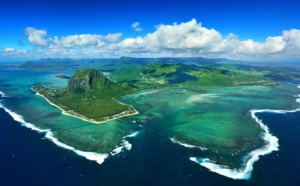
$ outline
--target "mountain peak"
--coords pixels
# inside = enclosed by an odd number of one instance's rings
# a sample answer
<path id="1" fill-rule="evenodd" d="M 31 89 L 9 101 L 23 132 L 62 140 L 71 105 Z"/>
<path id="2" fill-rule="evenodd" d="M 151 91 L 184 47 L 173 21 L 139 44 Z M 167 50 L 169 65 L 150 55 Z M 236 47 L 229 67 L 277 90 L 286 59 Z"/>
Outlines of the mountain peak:
<path id="1" fill-rule="evenodd" d="M 74 75 L 69 81 L 67 87 L 67 89 L 71 91 L 74 90 L 79 89 L 83 89 L 86 91 L 90 91 L 96 89 L 103 89 L 103 87 L 107 86 L 111 83 L 101 71 L 94 69 L 85 69 L 83 70 L 77 70 Z"/>

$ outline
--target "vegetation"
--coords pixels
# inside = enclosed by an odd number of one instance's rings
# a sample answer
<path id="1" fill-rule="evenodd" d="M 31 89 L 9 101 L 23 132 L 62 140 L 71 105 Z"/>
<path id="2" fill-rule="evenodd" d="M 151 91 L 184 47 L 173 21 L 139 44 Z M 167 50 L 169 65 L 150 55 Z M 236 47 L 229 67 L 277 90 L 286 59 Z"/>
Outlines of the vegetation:
<path id="1" fill-rule="evenodd" d="M 271 79 L 271 78 L 263 76 L 264 74 L 254 71 L 249 72 L 241 70 L 230 70 L 222 68 L 208 67 L 203 67 L 196 65 L 176 64 L 154 63 L 150 63 L 143 67 L 138 65 L 128 65 L 116 70 L 110 74 L 118 81 L 134 82 L 136 86 L 140 89 L 183 86 L 186 87 L 192 86 L 207 87 L 215 87 L 219 86 L 228 87 L 245 85 L 275 86 L 279 84 Z"/>
<path id="2" fill-rule="evenodd" d="M 115 100 L 114 98 L 128 94 L 137 90 L 129 86 L 125 85 L 121 83 L 114 83 L 108 80 L 100 71 L 93 69 L 89 69 L 85 70 L 81 70 L 77 71 L 73 77 L 69 81 L 67 88 L 59 89 L 55 90 L 42 86 L 36 86 L 32 88 L 51 102 L 56 105 L 62 109 L 68 114 L 79 117 L 84 119 L 93 121 L 100 122 L 119 117 L 135 113 L 136 112 L 132 106 L 123 104 Z"/>
<path id="3" fill-rule="evenodd" d="M 139 63 L 124 65 L 108 74 L 112 77 L 107 78 L 103 73 L 95 69 L 77 70 L 73 77 L 70 79 L 66 88 L 55 90 L 42 86 L 36 86 L 32 88 L 50 101 L 62 109 L 67 113 L 71 115 L 90 120 L 99 122 L 136 113 L 132 106 L 123 104 L 114 99 L 140 90 L 155 88 L 184 87 L 192 87 L 196 86 L 201 87 L 228 87 L 246 85 L 275 86 L 279 84 L 268 77 L 264 75 L 269 75 L 269 71 L 244 70 L 231 67 L 232 71 L 225 66 L 221 66 L 220 68 L 203 66 L 193 64 L 171 63 L 159 63 L 158 62 L 145 64 Z M 115 78 L 116 82 L 109 80 Z"/>

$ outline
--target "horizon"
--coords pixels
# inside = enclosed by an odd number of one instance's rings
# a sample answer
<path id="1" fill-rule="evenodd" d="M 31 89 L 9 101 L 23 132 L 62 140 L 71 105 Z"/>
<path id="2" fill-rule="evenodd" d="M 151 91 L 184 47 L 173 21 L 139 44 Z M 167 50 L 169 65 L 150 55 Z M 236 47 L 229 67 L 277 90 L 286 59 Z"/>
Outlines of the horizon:
<path id="1" fill-rule="evenodd" d="M 12 61 L 6 60 L 1 60 L 0 58 L 0 64 L 5 65 L 11 65 L 15 64 L 16 65 L 23 64 L 28 62 L 39 63 L 44 60 L 54 60 L 59 61 L 60 59 L 63 63 L 65 59 L 66 60 L 72 60 L 75 62 L 83 60 L 104 60 L 109 59 L 107 60 L 114 59 L 128 58 L 135 59 L 164 59 L 168 58 L 173 59 L 200 59 L 207 59 L 212 60 L 212 63 L 216 62 L 213 60 L 224 60 L 229 62 L 246 63 L 251 63 L 256 64 L 260 63 L 269 64 L 281 64 L 292 65 L 296 65 L 299 61 L 298 59 L 294 60 L 284 60 L 280 61 L 264 60 L 258 61 L 244 60 L 236 59 L 222 58 L 218 58 L 200 57 L 202 56 L 196 57 L 137 57 L 125 56 L 121 56 L 119 57 L 115 57 L 95 58 L 79 58 L 61 57 L 63 58 L 57 57 L 49 57 L 32 59 L 28 59 L 10 60 Z"/>

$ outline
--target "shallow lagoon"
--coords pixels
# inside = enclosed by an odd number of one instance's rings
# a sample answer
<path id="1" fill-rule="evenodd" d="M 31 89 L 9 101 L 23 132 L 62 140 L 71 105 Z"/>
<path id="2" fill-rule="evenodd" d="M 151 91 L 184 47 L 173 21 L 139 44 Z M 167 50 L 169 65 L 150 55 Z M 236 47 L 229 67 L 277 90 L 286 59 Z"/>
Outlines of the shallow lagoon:
<path id="1" fill-rule="evenodd" d="M 156 148 L 164 148 L 165 144 L 183 150 L 178 152 L 190 157 L 196 157 L 200 159 L 208 158 L 218 164 L 227 166 L 233 169 L 239 169 L 244 162 L 243 158 L 256 149 L 263 147 L 265 143 L 261 135 L 263 131 L 251 116 L 250 109 L 295 109 L 298 105 L 293 95 L 299 95 L 299 90 L 295 85 L 285 84 L 279 87 L 246 87 L 224 88 L 195 88 L 191 89 L 185 88 L 154 90 L 147 90 L 123 97 L 118 100 L 132 105 L 141 113 L 136 116 L 132 116 L 112 121 L 99 125 L 82 121 L 72 117 L 62 115 L 60 110 L 50 105 L 42 98 L 38 96 L 31 90 L 31 86 L 37 84 L 44 84 L 53 88 L 64 87 L 68 80 L 54 78 L 55 74 L 63 73 L 72 74 L 72 72 L 56 72 L 2 71 L 0 75 L 2 88 L 0 84 L 1 91 L 8 97 L 1 98 L 1 104 L 9 110 L 22 116 L 27 123 L 31 123 L 42 129 L 51 129 L 51 136 L 46 132 L 47 137 L 59 145 L 74 151 L 90 152 L 90 154 L 78 154 L 93 160 L 97 154 L 104 155 L 102 159 L 118 154 L 130 155 L 130 149 L 136 147 L 130 143 L 132 139 L 129 135 L 139 131 L 138 135 L 134 137 L 138 147 L 156 144 Z M 193 146 L 202 148 L 186 148 L 182 144 Z M 69 146 L 67 147 L 57 142 L 55 138 Z M 151 140 L 159 142 L 157 144 L 149 143 Z M 175 139 L 178 143 L 173 143 L 171 139 Z"/>

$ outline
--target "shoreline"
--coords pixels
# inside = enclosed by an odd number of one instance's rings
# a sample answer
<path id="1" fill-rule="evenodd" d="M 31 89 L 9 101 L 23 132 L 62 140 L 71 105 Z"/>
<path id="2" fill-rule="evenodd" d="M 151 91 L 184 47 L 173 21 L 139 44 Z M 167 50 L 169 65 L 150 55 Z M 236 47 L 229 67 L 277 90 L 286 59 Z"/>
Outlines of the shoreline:
<path id="1" fill-rule="evenodd" d="M 60 141 L 60 139 L 56 137 L 55 136 L 54 132 L 51 131 L 51 129 L 44 129 L 40 128 L 34 124 L 27 122 L 23 117 L 23 116 L 5 107 L 0 100 L 0 109 L 3 109 L 6 113 L 10 115 L 14 121 L 21 123 L 21 127 L 25 127 L 37 132 L 45 134 L 44 138 L 48 139 L 54 143 L 56 145 L 61 148 L 72 151 L 76 154 L 87 159 L 88 160 L 97 162 L 99 165 L 103 163 L 108 156 L 113 156 L 122 152 L 125 150 L 130 151 L 133 145 L 129 143 L 126 139 L 126 138 L 130 138 L 135 137 L 139 134 L 139 131 L 134 132 L 123 137 L 122 143 L 116 147 L 116 148 L 109 152 L 102 153 L 90 151 L 84 151 L 76 148 Z M 50 104 L 62 110 L 62 109 L 51 102 L 47 99 L 45 98 Z M 6 97 L 4 93 L 0 90 L 0 98 Z M 38 92 L 34 91 L 38 95 L 45 97 L 38 93 Z"/>
<path id="2" fill-rule="evenodd" d="M 51 105 L 61 110 L 62 112 L 62 114 L 80 119 L 84 121 L 89 122 L 96 124 L 100 124 L 113 120 L 128 116 L 135 115 L 139 114 L 139 113 L 133 106 L 125 104 L 113 98 L 113 100 L 114 100 L 123 105 L 126 105 L 132 108 L 134 112 L 135 113 L 126 114 L 119 116 L 115 116 L 117 117 L 111 116 L 114 118 L 103 120 L 105 121 L 96 121 L 91 119 L 85 118 L 78 116 L 70 114 L 66 111 L 57 105 L 53 103 L 48 99 L 37 91 L 33 90 L 33 87 L 32 90 L 33 91 L 37 94 L 36 95 L 43 97 L 50 105 Z M 115 115 L 119 115 L 121 113 L 119 113 Z M 124 112 L 126 112 L 125 110 Z"/>
<path id="3" fill-rule="evenodd" d="M 109 155 L 109 153 L 100 153 L 88 151 L 84 151 L 77 149 L 74 147 L 68 145 L 60 141 L 58 138 L 54 137 L 54 133 L 50 130 L 52 129 L 42 129 L 38 127 L 31 123 L 26 122 L 24 118 L 20 115 L 16 113 L 5 107 L 0 103 L 0 108 L 1 108 L 12 117 L 14 121 L 21 123 L 21 127 L 25 127 L 30 129 L 34 131 L 36 131 L 40 133 L 44 133 L 45 135 L 44 137 L 48 139 L 54 143 L 56 145 L 61 148 L 73 151 L 75 153 L 80 156 L 85 158 L 89 160 L 97 162 L 98 164 L 102 164 Z"/>

